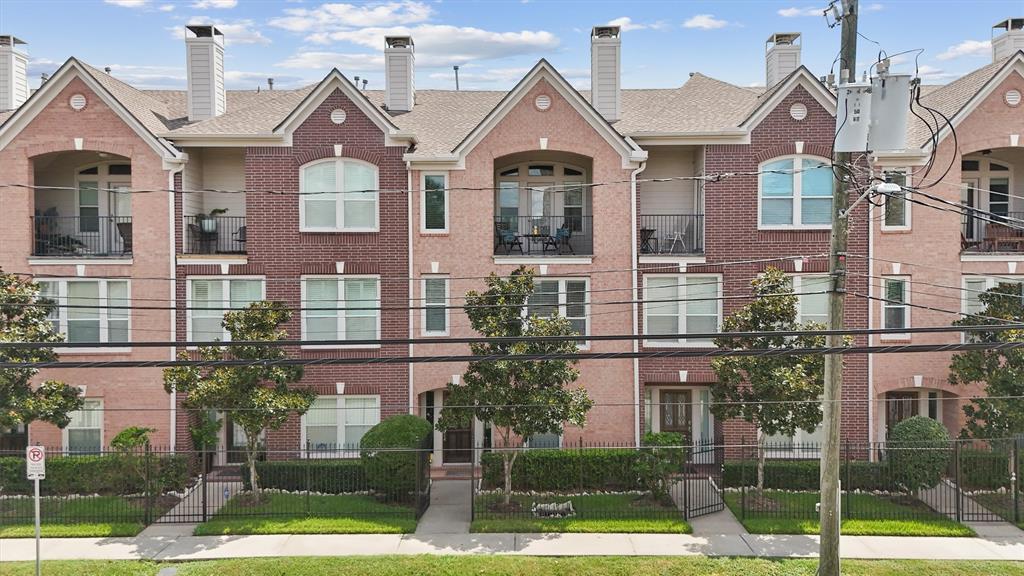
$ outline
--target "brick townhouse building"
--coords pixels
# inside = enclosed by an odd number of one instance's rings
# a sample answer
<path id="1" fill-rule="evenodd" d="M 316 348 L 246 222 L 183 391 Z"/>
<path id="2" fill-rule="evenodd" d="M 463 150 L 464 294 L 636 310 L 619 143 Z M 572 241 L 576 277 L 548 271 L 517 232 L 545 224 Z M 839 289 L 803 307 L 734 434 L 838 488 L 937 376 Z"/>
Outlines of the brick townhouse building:
<path id="1" fill-rule="evenodd" d="M 765 46 L 766 87 L 740 87 L 695 72 L 679 88 L 636 90 L 621 88 L 621 29 L 599 26 L 591 31 L 592 90 L 577 91 L 543 59 L 509 91 L 416 90 L 414 38 L 386 37 L 384 90 L 364 90 L 335 70 L 317 84 L 294 90 L 226 91 L 223 36 L 214 26 L 187 27 L 188 90 L 142 91 L 71 58 L 24 103 L 16 93 L 2 95 L 0 122 L 0 181 L 60 188 L 5 187 L 0 203 L 14 223 L 1 231 L 3 269 L 35 274 L 50 295 L 69 303 L 168 302 L 167 310 L 97 308 L 90 316 L 67 308 L 55 320 L 71 339 L 110 341 L 89 358 L 170 358 L 167 349 L 118 347 L 129 340 L 201 341 L 224 338 L 219 312 L 262 298 L 281 301 L 296 310 L 288 335 L 307 342 L 290 353 L 303 358 L 464 354 L 469 348 L 444 339 L 475 335 L 458 306 L 467 290 L 484 288 L 483 277 L 528 265 L 539 275 L 530 311 L 565 315 L 586 335 L 706 333 L 745 302 L 751 280 L 769 264 L 788 271 L 798 292 L 821 292 L 826 285 L 835 94 L 800 64 L 800 34 L 773 34 Z M 1014 274 L 1018 258 L 974 223 L 906 203 L 883 214 L 864 203 L 851 215 L 849 290 L 868 295 L 898 295 L 896 280 L 910 279 L 903 293 L 920 303 L 913 280 L 953 286 L 954 309 L 973 306 L 957 287 L 976 288 L 980 277 L 947 273 Z M 585 427 L 527 441 L 533 446 L 590 442 L 634 444 L 645 430 L 682 432 L 696 442 L 752 440 L 757 430 L 740 422 L 715 422 L 708 408 L 712 375 L 707 358 L 616 358 L 582 362 L 579 382 L 597 403 Z M 994 63 L 943 88 L 929 87 L 923 98 L 955 119 L 959 150 L 944 132 L 937 160 L 955 153 L 964 172 L 950 171 L 933 191 L 994 211 L 1012 212 L 1016 179 L 1021 68 L 1019 20 L 1010 20 L 994 45 Z M 367 428 L 388 415 L 413 411 L 433 420 L 444 405 L 444 388 L 463 373 L 464 363 L 308 367 L 303 383 L 318 392 L 317 409 L 265 438 L 271 448 L 356 443 Z M 54 376 L 82 385 L 93 410 L 77 415 L 69 432 L 33 424 L 30 438 L 77 450 L 73 436 L 103 443 L 130 422 L 157 427 L 158 441 L 188 447 L 188 419 L 178 399 L 164 393 L 159 371 L 92 370 Z M 933 411 L 934 394 L 959 394 L 944 384 L 945 363 L 881 356 L 846 357 L 843 432 L 852 441 L 878 440 L 891 420 L 886 405 L 935 416 L 956 431 L 957 414 Z M 847 296 L 846 324 L 857 327 L 910 323 L 910 305 Z M 471 443 L 485 444 L 490 436 L 479 422 L 474 429 L 435 433 L 435 463 L 464 464 Z M 582 344 L 590 352 L 712 350 L 710 341 L 641 339 Z M 912 123 L 910 152 L 872 159 L 877 166 L 914 173 L 928 159 L 929 130 Z M 801 319 L 825 321 L 826 297 L 811 293 L 800 298 Z M 430 344 L 370 346 L 343 342 L 408 337 L 438 341 Z M 0 56 L 14 65 L 23 55 L 16 38 L 4 37 Z M 948 324 L 955 316 L 931 317 L 913 310 L 915 325 Z M 221 445 L 228 449 L 242 437 L 225 421 Z M 794 440 L 815 442 L 818 433 L 807 430 Z M 130 413 L 141 404 L 167 409 Z M 963 193 L 957 177 L 975 185 Z"/>

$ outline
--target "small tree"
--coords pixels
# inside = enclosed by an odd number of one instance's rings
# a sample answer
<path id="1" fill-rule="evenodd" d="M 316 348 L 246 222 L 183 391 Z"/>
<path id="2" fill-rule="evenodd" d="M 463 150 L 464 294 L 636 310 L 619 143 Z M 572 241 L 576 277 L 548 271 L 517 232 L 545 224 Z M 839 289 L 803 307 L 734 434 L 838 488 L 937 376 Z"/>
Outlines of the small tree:
<path id="1" fill-rule="evenodd" d="M 974 399 L 962 407 L 967 419 L 964 435 L 975 438 L 1010 438 L 1024 433 L 1024 402 L 1018 399 L 1024 395 L 1024 348 L 1000 350 L 973 350 L 956 353 L 952 359 L 949 380 L 952 384 L 964 385 L 982 383 L 987 398 Z M 1001 324 L 1007 321 L 1017 323 L 1024 321 L 1024 285 L 1017 283 L 1002 283 L 978 296 L 984 308 L 979 314 L 965 317 L 952 324 L 959 326 L 984 326 Z M 966 334 L 968 341 L 991 343 L 1024 342 L 1024 330 L 1006 330 L 1002 331 L 973 331 Z"/>
<path id="2" fill-rule="evenodd" d="M 237 365 L 186 366 L 164 369 L 165 389 L 185 394 L 185 403 L 188 408 L 205 410 L 216 409 L 223 412 L 244 431 L 246 438 L 246 459 L 254 497 L 258 500 L 261 494 L 255 463 L 258 456 L 260 434 L 267 429 L 277 429 L 293 414 L 305 414 L 316 397 L 310 390 L 290 389 L 289 385 L 302 379 L 303 369 L 297 366 L 275 365 L 273 361 L 287 358 L 287 351 L 271 342 L 284 339 L 287 333 L 279 327 L 290 319 L 291 314 L 281 303 L 262 301 L 251 304 L 246 308 L 225 313 L 223 324 L 234 341 L 252 341 L 260 343 L 226 348 L 215 346 L 201 348 L 197 354 L 202 360 L 211 363 L 231 359 L 267 362 L 241 366 Z M 178 358 L 188 360 L 189 354 L 183 351 Z"/>
<path id="3" fill-rule="evenodd" d="M 635 466 L 635 471 L 641 483 L 655 500 L 663 501 L 670 500 L 669 488 L 671 483 L 672 476 L 681 472 L 686 461 L 688 449 L 684 447 L 684 438 L 682 434 L 673 432 L 649 433 L 644 434 L 643 441 L 643 446 L 640 450 Z"/>
<path id="4" fill-rule="evenodd" d="M 507 507 L 511 502 L 512 471 L 518 452 L 512 446 L 514 438 L 527 439 L 537 434 L 560 433 L 565 423 L 582 426 L 593 403 L 583 388 L 569 389 L 579 375 L 573 360 L 517 360 L 500 358 L 509 355 L 577 353 L 578 349 L 575 339 L 566 338 L 552 341 L 531 341 L 523 340 L 471 344 L 472 355 L 489 358 L 470 362 L 460 384 L 449 384 L 446 404 L 453 407 L 443 409 L 437 425 L 440 430 L 469 427 L 474 417 L 491 424 L 500 441 L 504 475 L 504 502 Z M 488 288 L 484 293 L 467 292 L 465 309 L 473 328 L 484 337 L 530 338 L 540 336 L 570 337 L 578 335 L 568 320 L 558 316 L 544 317 L 526 314 L 528 301 L 534 290 L 533 271 L 521 266 L 505 279 L 492 273 L 486 282 Z"/>
<path id="5" fill-rule="evenodd" d="M 368 485 L 375 492 L 393 499 L 405 499 L 416 488 L 416 463 L 420 456 L 419 450 L 426 436 L 431 433 L 432 427 L 428 421 L 418 416 L 407 414 L 389 417 L 371 428 L 365 433 L 360 442 L 360 454 Z"/>
<path id="6" fill-rule="evenodd" d="M 893 475 L 898 485 L 913 494 L 922 489 L 934 488 L 941 481 L 943 473 L 947 470 L 950 458 L 950 436 L 945 427 L 937 421 L 924 416 L 915 416 L 902 421 L 894 426 L 887 439 L 887 453 Z"/>
<path id="7" fill-rule="evenodd" d="M 718 380 L 711 387 L 712 397 L 711 412 L 720 420 L 739 418 L 758 426 L 757 490 L 762 491 L 764 484 L 765 444 L 766 436 L 777 435 L 793 436 L 799 428 L 810 432 L 819 425 L 823 416 L 818 400 L 824 393 L 824 356 L 753 355 L 749 356 L 724 356 L 715 358 L 711 364 Z M 813 330 L 825 329 L 820 323 L 797 323 L 798 298 L 793 293 L 790 279 L 778 268 L 768 268 L 761 276 L 752 281 L 754 300 L 724 319 L 723 332 L 759 332 Z M 713 340 L 719 348 L 751 350 L 768 350 L 795 347 L 819 347 L 825 344 L 825 336 L 787 336 L 769 335 L 755 337 L 720 337 Z"/>
<path id="8" fill-rule="evenodd" d="M 23 363 L 57 361 L 58 355 L 48 344 L 64 342 L 63 336 L 57 331 L 48 316 L 55 305 L 52 301 L 40 298 L 38 285 L 0 270 L 0 342 L 33 342 L 39 345 L 26 348 L 0 348 L 0 361 Z M 33 389 L 32 380 L 38 373 L 38 369 L 30 368 L 9 368 L 0 370 L 0 428 L 41 420 L 63 428 L 70 422 L 69 413 L 81 408 L 83 403 L 79 389 L 57 381 L 46 381 Z"/>

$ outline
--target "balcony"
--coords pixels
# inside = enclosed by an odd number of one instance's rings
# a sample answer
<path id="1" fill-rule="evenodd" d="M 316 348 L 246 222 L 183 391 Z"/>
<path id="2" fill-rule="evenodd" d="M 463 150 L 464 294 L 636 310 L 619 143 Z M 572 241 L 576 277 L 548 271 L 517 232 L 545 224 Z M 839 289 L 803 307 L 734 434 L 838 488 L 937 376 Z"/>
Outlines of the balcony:
<path id="1" fill-rule="evenodd" d="M 540 256 L 568 256 L 593 255 L 593 216 L 494 216 L 494 246 L 493 255 L 498 256 L 519 255 Z"/>
<path id="2" fill-rule="evenodd" d="M 640 214 L 639 246 L 641 255 L 675 255 L 702 254 L 704 250 L 704 214 L 699 214 Z"/>
<path id="3" fill-rule="evenodd" d="M 246 216 L 186 216 L 184 220 L 185 226 L 185 232 L 183 236 L 183 253 L 188 254 L 245 254 L 247 237 Z"/>
<path id="4" fill-rule="evenodd" d="M 132 217 L 128 216 L 36 216 L 32 217 L 34 234 L 32 256 L 75 258 L 131 256 L 132 252 Z"/>

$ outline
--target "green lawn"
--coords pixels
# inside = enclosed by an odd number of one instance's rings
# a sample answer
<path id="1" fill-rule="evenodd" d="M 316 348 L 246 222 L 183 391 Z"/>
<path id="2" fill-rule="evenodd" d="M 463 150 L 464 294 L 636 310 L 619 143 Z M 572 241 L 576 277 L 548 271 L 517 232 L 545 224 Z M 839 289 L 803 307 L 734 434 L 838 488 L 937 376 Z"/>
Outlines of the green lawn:
<path id="1" fill-rule="evenodd" d="M 44 537 L 89 537 L 134 536 L 145 527 L 145 509 L 141 499 L 128 499 L 118 496 L 96 496 L 94 497 L 70 498 L 46 497 L 41 500 L 41 532 Z M 34 509 L 33 498 L 0 500 L 0 538 L 34 537 Z M 168 510 L 171 502 L 158 502 L 153 511 L 155 519 Z M 118 521 L 110 522 L 111 517 Z"/>
<path id="2" fill-rule="evenodd" d="M 968 537 L 976 535 L 973 530 L 931 510 L 922 504 L 912 505 L 897 502 L 883 497 L 867 494 L 851 494 L 843 497 L 842 506 L 849 506 L 855 518 L 842 521 L 842 533 L 850 535 L 921 536 L 957 536 Z M 740 520 L 749 532 L 756 534 L 819 534 L 820 526 L 814 511 L 819 498 L 818 493 L 790 493 L 765 490 L 766 505 L 776 506 L 772 512 L 758 512 L 748 509 L 743 519 L 741 509 L 741 493 L 729 492 L 724 495 L 726 503 L 735 516 Z M 869 510 L 877 519 L 856 519 L 857 514 L 867 515 Z M 803 518 L 792 518 L 778 517 L 788 511 Z M 753 498 L 752 491 L 747 491 L 748 502 Z"/>
<path id="3" fill-rule="evenodd" d="M 195 535 L 260 534 L 283 534 L 382 533 L 414 533 L 416 526 L 414 507 L 380 503 L 370 496 L 358 495 L 312 495 L 308 496 L 293 494 L 267 494 L 263 503 L 254 506 L 237 497 L 232 498 L 211 520 L 196 527 Z"/>
<path id="4" fill-rule="evenodd" d="M 162 567 L 175 566 L 178 576 L 316 576 L 323 574 L 345 574 L 349 576 L 395 576 L 413 574 L 420 576 L 568 576 L 583 574 L 589 576 L 644 576 L 648 575 L 681 576 L 811 576 L 815 575 L 816 561 L 804 559 L 782 560 L 742 558 L 583 557 L 553 558 L 494 556 L 412 556 L 408 557 L 256 558 L 171 564 L 123 561 L 115 562 L 45 562 L 42 571 L 49 576 L 155 576 Z M 1024 576 L 1024 563 L 964 561 L 869 561 L 843 560 L 843 576 L 977 576 Z M 32 563 L 2 564 L 5 576 L 29 576 L 34 573 Z"/>
<path id="5" fill-rule="evenodd" d="M 1013 496 L 1008 493 L 982 493 L 971 496 L 978 503 L 1002 517 L 1009 522 L 1013 523 Z M 1019 526 L 1024 530 L 1024 493 L 1018 499 L 1018 518 L 1020 519 Z"/>
<path id="6" fill-rule="evenodd" d="M 479 495 L 476 500 L 475 519 L 471 526 L 471 532 L 584 532 L 607 533 L 691 533 L 691 528 L 682 518 L 682 514 L 671 504 L 660 504 L 632 495 L 609 494 L 581 496 L 538 496 L 514 495 L 513 500 L 520 508 L 510 515 L 494 509 L 503 501 L 500 494 Z M 570 518 L 534 518 L 530 512 L 533 502 L 563 502 L 571 500 L 577 515 Z"/>

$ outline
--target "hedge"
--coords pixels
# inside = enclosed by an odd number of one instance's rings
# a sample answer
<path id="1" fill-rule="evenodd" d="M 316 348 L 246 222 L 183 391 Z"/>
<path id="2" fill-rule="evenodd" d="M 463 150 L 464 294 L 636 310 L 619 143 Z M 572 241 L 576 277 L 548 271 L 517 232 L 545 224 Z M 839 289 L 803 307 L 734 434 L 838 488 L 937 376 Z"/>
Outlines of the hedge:
<path id="1" fill-rule="evenodd" d="M 425 419 L 415 415 L 405 414 L 392 416 L 380 422 L 368 430 L 361 439 L 361 459 L 363 463 L 368 485 L 376 492 L 391 498 L 405 499 L 417 488 L 417 463 L 424 457 L 420 450 L 425 444 L 425 440 L 432 432 L 432 424 Z"/>
<path id="2" fill-rule="evenodd" d="M 513 490 L 562 491 L 593 490 L 622 491 L 643 489 L 635 469 L 639 452 L 633 449 L 594 449 L 578 450 L 538 449 L 520 453 L 513 466 L 512 483 Z M 503 486 L 503 460 L 500 452 L 486 452 L 481 457 L 482 477 L 485 488 L 498 488 Z"/>
<path id="3" fill-rule="evenodd" d="M 960 480 L 965 490 L 996 490 L 1000 488 L 1008 489 L 1010 485 L 1010 478 L 1009 463 L 1011 456 L 1008 450 L 1004 452 L 973 449 L 962 449 L 960 453 Z M 1024 450 L 1020 450 L 1018 466 L 1018 488 L 1024 492 L 1024 465 Z"/>
<path id="4" fill-rule="evenodd" d="M 765 464 L 765 488 L 775 489 L 819 491 L 820 476 L 819 460 L 768 460 Z M 840 476 L 844 489 L 874 491 L 892 491 L 896 490 L 887 462 L 847 461 L 842 464 Z M 755 460 L 724 463 L 724 487 L 735 488 L 743 486 L 756 486 L 757 472 L 757 464 Z"/>
<path id="5" fill-rule="evenodd" d="M 362 463 L 357 459 L 310 459 L 304 460 L 270 461 L 256 461 L 256 466 L 261 488 L 283 490 L 296 492 L 309 490 L 313 492 L 332 494 L 367 491 L 367 484 Z M 245 490 L 251 489 L 248 466 L 242 466 L 241 471 Z"/>
<path id="6" fill-rule="evenodd" d="M 112 495 L 139 494 L 145 491 L 143 478 L 138 474 L 137 460 L 140 456 L 105 455 L 56 456 L 51 455 L 46 462 L 46 479 L 40 484 L 42 494 L 47 495 Z M 185 490 L 188 482 L 188 458 L 183 455 L 153 455 L 151 467 L 157 481 L 156 487 L 161 492 Z M 20 457 L 0 457 L 0 494 L 31 494 L 33 485 L 25 478 L 25 459 Z"/>

